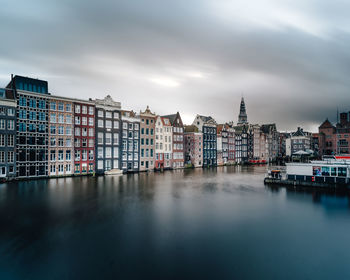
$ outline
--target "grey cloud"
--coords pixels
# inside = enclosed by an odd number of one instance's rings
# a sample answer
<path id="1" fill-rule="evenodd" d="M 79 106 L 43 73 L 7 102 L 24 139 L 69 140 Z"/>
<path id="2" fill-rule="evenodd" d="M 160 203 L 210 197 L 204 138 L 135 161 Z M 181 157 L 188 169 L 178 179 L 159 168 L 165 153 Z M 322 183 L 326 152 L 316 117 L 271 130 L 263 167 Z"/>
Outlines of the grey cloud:
<path id="1" fill-rule="evenodd" d="M 342 110 L 350 110 L 349 102 L 350 38 L 349 34 L 350 28 L 345 10 L 349 8 L 349 4 L 337 0 L 333 6 L 326 1 L 319 1 L 302 11 L 324 28 L 326 36 L 317 36 L 292 26 L 279 26 L 275 29 L 262 26 L 248 26 L 245 21 L 224 22 L 211 8 L 213 2 L 204 1 L 42 1 L 37 0 L 30 5 L 22 0 L 24 8 L 17 12 L 11 2 L 7 2 L 7 8 L 0 11 L 0 34 L 3 39 L 0 45 L 0 82 L 4 85 L 7 81 L 5 76 L 14 73 L 48 79 L 51 92 L 62 95 L 71 96 L 101 97 L 108 93 L 128 108 L 141 109 L 148 105 L 159 114 L 170 113 L 178 110 L 187 116 L 198 113 L 211 115 L 221 122 L 237 119 L 240 99 L 242 92 L 246 99 L 249 120 L 256 123 L 276 122 L 280 130 L 291 129 L 298 125 L 313 128 L 327 117 L 334 120 L 337 105 Z M 181 86 L 169 88 L 152 83 L 149 79 L 160 76 L 178 82 Z M 189 71 L 203 72 L 204 78 L 188 76 Z M 303 9 L 303 1 L 293 1 L 301 6 L 292 7 Z"/>

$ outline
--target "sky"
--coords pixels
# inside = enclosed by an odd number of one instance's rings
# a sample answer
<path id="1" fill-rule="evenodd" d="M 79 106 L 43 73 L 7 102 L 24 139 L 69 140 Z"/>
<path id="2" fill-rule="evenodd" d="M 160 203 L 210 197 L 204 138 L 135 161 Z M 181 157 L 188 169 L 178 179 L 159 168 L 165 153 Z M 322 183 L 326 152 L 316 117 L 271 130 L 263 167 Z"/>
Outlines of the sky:
<path id="1" fill-rule="evenodd" d="M 280 131 L 295 130 L 298 125 L 314 132 L 327 117 L 335 123 L 337 111 L 350 111 L 350 1 L 328 0 L 261 0 L 257 1 L 239 0 L 159 0 L 102 0 L 98 1 L 78 0 L 0 0 L 0 87 L 6 86 L 12 73 L 25 76 L 47 80 L 51 94 L 81 98 L 102 98 L 108 94 L 115 100 L 121 102 L 124 109 L 144 110 L 148 104 L 151 110 L 160 115 L 175 113 L 179 111 L 185 124 L 191 124 L 196 114 L 210 115 L 219 123 L 230 121 L 237 122 L 241 96 L 245 97 L 249 123 L 275 123 Z"/>

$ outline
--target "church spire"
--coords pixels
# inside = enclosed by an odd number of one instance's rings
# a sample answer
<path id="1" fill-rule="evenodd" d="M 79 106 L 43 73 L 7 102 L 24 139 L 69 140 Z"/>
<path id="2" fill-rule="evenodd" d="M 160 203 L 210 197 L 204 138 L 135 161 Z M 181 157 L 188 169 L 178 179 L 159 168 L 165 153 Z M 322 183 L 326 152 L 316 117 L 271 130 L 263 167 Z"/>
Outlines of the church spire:
<path id="1" fill-rule="evenodd" d="M 237 123 L 238 125 L 242 124 L 246 124 L 247 122 L 247 117 L 246 108 L 244 100 L 244 99 L 242 96 L 240 107 L 240 112 L 238 118 L 238 123 Z"/>

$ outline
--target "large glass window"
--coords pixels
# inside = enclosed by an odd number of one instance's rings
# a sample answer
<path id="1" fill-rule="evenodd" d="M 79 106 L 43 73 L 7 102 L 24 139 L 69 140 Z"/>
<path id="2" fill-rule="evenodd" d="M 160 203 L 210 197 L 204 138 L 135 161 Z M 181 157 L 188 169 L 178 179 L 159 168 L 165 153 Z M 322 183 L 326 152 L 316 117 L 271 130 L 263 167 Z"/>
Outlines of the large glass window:
<path id="1" fill-rule="evenodd" d="M 338 176 L 341 177 L 346 177 L 347 173 L 346 167 L 338 167 Z"/>

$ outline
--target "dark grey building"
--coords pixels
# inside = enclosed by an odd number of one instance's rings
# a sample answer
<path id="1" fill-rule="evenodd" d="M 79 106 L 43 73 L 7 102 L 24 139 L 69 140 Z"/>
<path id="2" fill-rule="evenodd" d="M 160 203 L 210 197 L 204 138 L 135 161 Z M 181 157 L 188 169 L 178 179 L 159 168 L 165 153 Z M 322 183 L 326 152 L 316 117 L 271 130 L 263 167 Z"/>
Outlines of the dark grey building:
<path id="1" fill-rule="evenodd" d="M 216 166 L 217 164 L 217 133 L 216 124 L 214 120 L 212 119 L 205 123 L 204 124 L 202 129 L 203 135 L 203 166 L 207 167 L 212 166 Z"/>
<path id="2" fill-rule="evenodd" d="M 136 116 L 135 112 L 131 111 L 125 111 L 121 111 L 122 135 L 121 145 L 122 149 L 121 165 L 121 169 L 125 172 L 138 172 L 140 167 L 140 118 Z"/>
<path id="3" fill-rule="evenodd" d="M 235 140 L 236 158 L 236 162 L 239 163 L 244 163 L 248 162 L 248 145 L 249 147 L 248 138 L 248 125 L 239 125 L 241 126 L 236 126 L 234 127 L 235 133 Z"/>
<path id="4" fill-rule="evenodd" d="M 14 85 L 17 104 L 16 145 L 16 169 L 17 177 L 21 178 L 30 177 L 42 177 L 48 175 L 48 105 L 47 98 L 49 94 L 48 91 L 48 83 L 45 81 L 19 76 L 15 76 L 7 87 L 11 89 Z"/>
<path id="5" fill-rule="evenodd" d="M 10 179 L 16 177 L 16 156 L 15 152 L 16 142 L 16 106 L 15 95 L 14 90 L 10 89 L 0 89 L 0 178 L 6 179 Z"/>
<path id="6" fill-rule="evenodd" d="M 115 102 L 109 95 L 102 99 L 96 99 L 95 101 L 96 111 L 95 116 L 96 124 L 95 122 L 96 144 L 96 174 L 104 174 L 104 172 L 113 169 L 121 169 L 120 155 L 121 135 L 121 112 L 120 114 L 121 106 L 121 102 Z"/>

